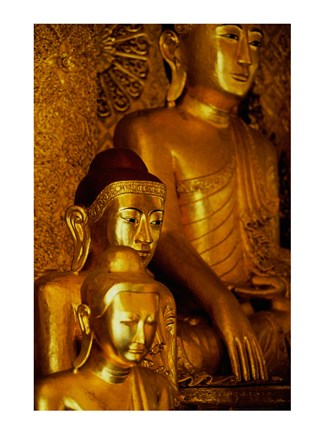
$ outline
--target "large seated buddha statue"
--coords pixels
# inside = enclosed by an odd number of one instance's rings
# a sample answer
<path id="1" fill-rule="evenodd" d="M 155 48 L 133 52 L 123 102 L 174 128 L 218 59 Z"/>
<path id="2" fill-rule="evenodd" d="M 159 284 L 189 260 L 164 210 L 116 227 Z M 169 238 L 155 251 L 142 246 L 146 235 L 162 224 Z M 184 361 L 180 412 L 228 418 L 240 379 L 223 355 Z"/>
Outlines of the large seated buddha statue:
<path id="1" fill-rule="evenodd" d="M 82 335 L 77 318 L 77 309 L 81 301 L 81 287 L 88 274 L 97 266 L 99 257 L 110 246 L 128 246 L 137 253 L 144 267 L 152 280 L 152 276 L 146 268 L 154 253 L 160 234 L 163 218 L 166 187 L 157 177 L 149 173 L 144 163 L 133 151 L 126 149 L 110 149 L 98 154 L 91 163 L 88 173 L 80 183 L 75 194 L 75 203 L 66 211 L 66 220 L 74 241 L 74 253 L 71 272 L 51 272 L 38 279 L 35 285 L 35 376 L 40 377 L 69 369 L 80 352 Z M 144 365 L 167 376 L 173 386 L 177 389 L 176 360 L 176 315 L 174 298 L 168 288 L 160 285 L 159 322 L 152 346 L 143 360 Z"/>
<path id="2" fill-rule="evenodd" d="M 153 342 L 158 325 L 160 298 L 165 295 L 165 287 L 148 275 L 138 254 L 133 249 L 123 246 L 117 246 L 108 249 L 100 256 L 96 266 L 86 277 L 81 288 L 81 296 L 82 302 L 76 311 L 82 332 L 82 345 L 80 353 L 73 363 L 73 369 L 53 374 L 38 381 L 35 387 L 35 409 L 40 410 L 168 410 L 173 408 L 173 387 L 166 377 L 140 364 L 148 352 Z"/>
<path id="3" fill-rule="evenodd" d="M 158 247 L 152 263 L 156 276 L 165 281 L 176 297 L 177 308 L 184 318 L 178 322 L 179 336 L 186 342 L 179 347 L 187 354 L 187 376 L 199 373 L 203 349 L 198 323 L 213 327 L 213 332 L 223 344 L 223 359 L 229 356 L 231 370 L 238 381 L 263 380 L 271 376 L 289 374 L 290 296 L 290 254 L 279 246 L 278 180 L 276 151 L 272 144 L 257 131 L 247 126 L 236 114 L 238 105 L 250 90 L 258 66 L 263 37 L 262 26 L 256 25 L 178 25 L 164 31 L 160 38 L 161 53 L 171 72 L 170 85 L 167 94 L 167 107 L 135 112 L 123 118 L 116 127 L 114 141 L 115 148 L 127 147 L 138 153 L 150 170 L 162 180 L 168 191 L 163 229 Z"/>

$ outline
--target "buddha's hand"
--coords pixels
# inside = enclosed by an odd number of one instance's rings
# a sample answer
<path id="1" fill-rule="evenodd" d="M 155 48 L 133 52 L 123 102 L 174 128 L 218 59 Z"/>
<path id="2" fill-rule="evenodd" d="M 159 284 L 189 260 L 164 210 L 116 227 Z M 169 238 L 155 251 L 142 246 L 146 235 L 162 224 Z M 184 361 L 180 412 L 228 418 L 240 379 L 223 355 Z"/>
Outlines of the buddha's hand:
<path id="1" fill-rule="evenodd" d="M 282 278 L 274 276 L 259 276 L 257 275 L 252 277 L 252 286 L 235 287 L 233 291 L 239 298 L 248 300 L 253 299 L 260 299 L 273 300 L 279 297 L 287 296 L 288 288 L 288 283 Z"/>
<path id="2" fill-rule="evenodd" d="M 238 381 L 265 380 L 268 378 L 267 370 L 263 354 L 251 325 L 248 319 L 244 314 L 239 304 L 230 305 L 224 304 L 213 311 L 214 323 L 219 330 L 227 348 L 233 373 Z"/>

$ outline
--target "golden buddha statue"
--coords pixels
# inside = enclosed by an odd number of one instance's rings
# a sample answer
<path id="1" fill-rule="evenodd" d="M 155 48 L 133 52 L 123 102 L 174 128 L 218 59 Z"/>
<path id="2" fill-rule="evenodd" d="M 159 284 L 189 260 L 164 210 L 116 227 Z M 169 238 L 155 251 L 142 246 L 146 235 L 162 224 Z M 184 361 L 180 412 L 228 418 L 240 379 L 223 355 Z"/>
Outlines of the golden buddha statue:
<path id="1" fill-rule="evenodd" d="M 258 132 L 250 128 L 236 116 L 238 103 L 246 96 L 252 85 L 258 65 L 263 36 L 262 26 L 256 25 L 178 25 L 164 31 L 160 38 L 161 53 L 172 74 L 167 96 L 167 107 L 147 110 L 130 114 L 121 120 L 115 129 L 114 144 L 116 148 L 126 147 L 134 150 L 142 157 L 148 168 L 166 184 L 168 192 L 163 229 L 156 253 L 152 262 L 156 276 L 165 282 L 175 295 L 178 312 L 193 313 L 197 307 L 203 309 L 220 339 L 225 345 L 232 371 L 238 381 L 261 380 L 289 369 L 288 355 L 286 342 L 290 334 L 290 254 L 279 246 L 278 188 L 277 161 L 274 147 Z M 200 360 L 195 363 L 195 357 L 202 359 L 205 353 L 199 353 L 198 326 L 187 318 L 178 323 L 178 331 L 187 335 L 187 345 L 182 349 L 189 354 L 195 351 L 188 367 L 189 375 L 199 371 Z M 183 308 L 184 304 L 189 305 L 188 297 L 192 299 L 191 308 Z M 216 342 L 210 352 L 220 346 Z M 189 337 L 191 329 L 196 336 Z"/>
<path id="2" fill-rule="evenodd" d="M 160 374 L 140 365 L 153 342 L 157 328 L 159 316 L 159 300 L 164 296 L 165 288 L 145 273 L 143 264 L 137 252 L 129 247 L 117 246 L 109 249 L 102 254 L 95 269 L 88 274 L 81 287 L 81 295 L 82 301 L 77 310 L 78 319 L 82 330 L 82 346 L 80 354 L 73 363 L 74 368 L 69 371 L 59 372 L 37 382 L 35 388 L 35 409 L 40 410 L 167 410 L 173 408 L 173 392 L 171 384 L 168 379 Z"/>
<path id="3" fill-rule="evenodd" d="M 107 248 L 120 245 L 129 247 L 136 251 L 145 269 L 153 256 L 160 234 L 163 218 L 166 189 L 164 184 L 156 177 L 149 173 L 144 163 L 133 151 L 125 149 L 110 149 L 98 154 L 91 163 L 88 173 L 80 183 L 75 194 L 75 204 L 66 211 L 66 219 L 74 241 L 74 256 L 72 262 L 72 272 L 52 272 L 37 280 L 35 286 L 35 377 L 44 376 L 71 368 L 73 362 L 79 353 L 82 336 L 78 322 L 76 312 L 81 300 L 80 287 L 87 276 L 97 265 L 98 259 Z M 145 365 L 160 372 L 168 377 L 173 386 L 177 389 L 176 360 L 176 315 L 174 298 L 166 286 L 160 288 L 159 323 L 151 349 L 143 361 Z"/>

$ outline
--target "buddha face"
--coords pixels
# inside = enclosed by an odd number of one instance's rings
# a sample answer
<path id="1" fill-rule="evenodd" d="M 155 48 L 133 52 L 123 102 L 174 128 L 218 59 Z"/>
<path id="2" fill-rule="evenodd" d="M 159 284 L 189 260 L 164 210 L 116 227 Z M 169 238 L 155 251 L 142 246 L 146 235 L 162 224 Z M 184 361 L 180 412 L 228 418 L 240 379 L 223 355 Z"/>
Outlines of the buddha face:
<path id="1" fill-rule="evenodd" d="M 159 300 L 158 294 L 151 292 L 138 292 L 126 291 L 116 295 L 104 315 L 100 318 L 101 324 L 99 328 L 99 336 L 97 329 L 96 333 L 99 338 L 99 342 L 104 352 L 112 359 L 112 349 L 115 359 L 117 355 L 119 361 L 127 365 L 130 363 L 139 363 L 146 355 L 153 341 L 157 327 L 157 323 Z M 140 284 L 137 288 L 141 289 Z"/>
<path id="2" fill-rule="evenodd" d="M 129 193 L 118 196 L 114 198 L 109 206 L 108 212 L 107 233 L 108 242 L 110 246 L 118 246 L 116 245 L 128 246 L 138 252 L 144 266 L 147 266 L 154 254 L 161 232 L 163 217 L 164 200 L 160 197 L 146 194 L 133 194 Z"/>
<path id="3" fill-rule="evenodd" d="M 208 88 L 221 94 L 230 95 L 241 98 L 244 97 L 251 87 L 259 62 L 259 49 L 262 43 L 263 36 L 260 26 L 244 24 L 242 25 L 195 25 L 193 29 L 183 43 L 183 48 L 185 56 L 185 62 L 188 75 L 188 86 Z"/>

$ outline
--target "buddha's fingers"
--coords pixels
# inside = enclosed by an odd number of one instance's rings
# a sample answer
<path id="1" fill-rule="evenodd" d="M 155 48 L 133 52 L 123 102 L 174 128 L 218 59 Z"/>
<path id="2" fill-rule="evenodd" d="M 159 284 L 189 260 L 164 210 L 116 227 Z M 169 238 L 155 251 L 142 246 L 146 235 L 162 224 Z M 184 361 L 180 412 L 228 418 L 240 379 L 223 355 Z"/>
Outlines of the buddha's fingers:
<path id="1" fill-rule="evenodd" d="M 259 377 L 262 380 L 267 380 L 268 378 L 268 374 L 266 364 L 264 357 L 264 356 L 258 342 L 255 340 L 253 340 L 251 346 L 254 351 L 258 362 L 260 374 Z"/>
<path id="2" fill-rule="evenodd" d="M 258 380 L 260 377 L 260 373 L 258 357 L 257 357 L 253 343 L 254 342 L 251 342 L 249 338 L 245 336 L 244 339 L 246 350 L 248 354 L 249 361 L 251 374 L 253 380 Z"/>
<path id="3" fill-rule="evenodd" d="M 227 344 L 227 347 L 231 365 L 232 371 L 238 382 L 242 381 L 241 369 L 240 362 L 236 345 L 233 338 L 233 341 Z"/>
<path id="4" fill-rule="evenodd" d="M 239 359 L 243 376 L 243 380 L 248 382 L 251 378 L 250 371 L 250 365 L 248 359 L 247 353 L 245 347 L 245 342 L 247 338 L 246 336 L 243 336 L 243 342 L 240 338 L 236 337 L 235 338 L 235 342 L 237 351 L 239 355 Z"/>

